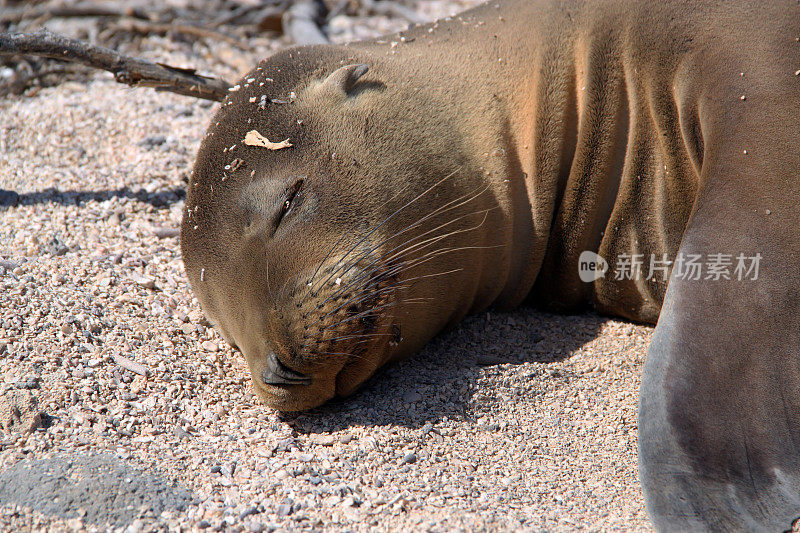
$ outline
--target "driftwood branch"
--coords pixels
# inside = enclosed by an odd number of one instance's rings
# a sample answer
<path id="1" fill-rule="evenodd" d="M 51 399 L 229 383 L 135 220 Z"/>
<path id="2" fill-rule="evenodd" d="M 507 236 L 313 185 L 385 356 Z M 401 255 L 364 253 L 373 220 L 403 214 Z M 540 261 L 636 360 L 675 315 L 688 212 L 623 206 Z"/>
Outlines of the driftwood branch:
<path id="1" fill-rule="evenodd" d="M 139 33 L 144 35 L 153 34 L 165 34 L 173 32 L 200 38 L 205 38 L 227 42 L 237 47 L 241 48 L 242 44 L 241 40 L 235 38 L 215 30 L 189 24 L 168 24 L 156 23 L 131 19 L 124 19 L 115 25 L 122 30 L 134 33 Z"/>
<path id="2" fill-rule="evenodd" d="M 222 16 L 209 24 L 212 28 L 227 24 L 252 25 L 257 26 L 267 16 L 285 12 L 291 0 L 263 0 L 253 4 L 244 4 L 227 14 Z"/>
<path id="3" fill-rule="evenodd" d="M 30 86 L 31 82 L 50 76 L 55 76 L 62 77 L 76 72 L 82 70 L 81 66 L 77 65 L 74 66 L 70 65 L 57 64 L 57 65 L 39 70 L 34 72 L 17 74 L 8 81 L 0 84 L 0 97 L 10 94 L 21 94 Z"/>
<path id="4" fill-rule="evenodd" d="M 130 17 L 142 19 L 149 19 L 148 15 L 143 10 L 133 7 L 120 8 L 99 3 L 95 4 L 86 3 L 78 5 L 57 5 L 47 4 L 35 6 L 27 6 L 0 13 L 0 23 L 18 23 L 27 19 L 80 17 Z"/>
<path id="5" fill-rule="evenodd" d="M 230 84 L 223 80 L 199 75 L 192 69 L 177 68 L 124 55 L 108 48 L 93 45 L 89 43 L 42 30 L 34 33 L 24 34 L 0 34 L 0 54 L 9 55 L 31 55 L 78 63 L 108 71 L 114 74 L 116 81 L 136 87 L 143 86 L 193 97 L 216 101 L 222 100 L 227 94 Z"/>

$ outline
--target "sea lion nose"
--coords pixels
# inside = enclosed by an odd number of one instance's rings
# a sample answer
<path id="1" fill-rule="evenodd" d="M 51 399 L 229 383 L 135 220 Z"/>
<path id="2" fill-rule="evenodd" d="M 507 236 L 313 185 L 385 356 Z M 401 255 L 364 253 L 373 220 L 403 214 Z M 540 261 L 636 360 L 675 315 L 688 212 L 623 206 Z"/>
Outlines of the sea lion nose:
<path id="1" fill-rule="evenodd" d="M 265 384 L 278 386 L 287 385 L 307 385 L 311 384 L 311 378 L 286 366 L 277 356 L 273 351 L 267 356 L 267 367 L 262 371 L 261 378 Z"/>

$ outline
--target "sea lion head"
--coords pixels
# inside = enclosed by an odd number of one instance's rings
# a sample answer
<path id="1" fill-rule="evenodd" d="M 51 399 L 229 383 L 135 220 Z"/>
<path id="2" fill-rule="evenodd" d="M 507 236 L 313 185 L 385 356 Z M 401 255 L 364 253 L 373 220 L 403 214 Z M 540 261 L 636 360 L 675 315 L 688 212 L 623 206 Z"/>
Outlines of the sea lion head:
<path id="1" fill-rule="evenodd" d="M 475 273 L 459 257 L 459 251 L 474 243 L 488 212 L 483 188 L 470 179 L 446 116 L 421 99 L 411 102 L 412 88 L 398 74 L 374 67 L 345 48 L 311 47 L 282 52 L 261 63 L 234 87 L 216 114 L 201 146 L 188 188 L 181 243 L 186 273 L 204 311 L 226 340 L 245 354 L 258 396 L 272 407 L 287 411 L 308 409 L 336 396 L 350 394 L 382 364 L 415 351 L 449 321 L 454 300 L 451 288 Z"/>

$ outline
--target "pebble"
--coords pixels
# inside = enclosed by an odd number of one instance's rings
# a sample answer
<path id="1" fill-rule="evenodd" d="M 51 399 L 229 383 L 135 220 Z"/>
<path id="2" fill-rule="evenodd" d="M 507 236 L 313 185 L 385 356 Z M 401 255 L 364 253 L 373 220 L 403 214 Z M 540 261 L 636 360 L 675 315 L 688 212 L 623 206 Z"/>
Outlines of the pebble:
<path id="1" fill-rule="evenodd" d="M 360 505 L 361 502 L 356 498 L 352 496 L 349 496 L 342 501 L 342 506 L 347 507 L 354 507 Z"/>
<path id="2" fill-rule="evenodd" d="M 247 530 L 252 533 L 262 533 L 265 529 L 264 525 L 260 522 L 256 521 L 247 521 L 246 526 Z"/>
<path id="3" fill-rule="evenodd" d="M 54 257 L 59 257 L 65 255 L 70 249 L 55 235 L 43 248 L 44 252 L 49 254 Z"/>
<path id="4" fill-rule="evenodd" d="M 336 438 L 331 435 L 319 435 L 313 437 L 312 441 L 316 444 L 322 446 L 332 446 L 336 442 Z"/>
<path id="5" fill-rule="evenodd" d="M 209 352 L 217 352 L 219 349 L 218 345 L 214 342 L 212 341 L 203 341 L 201 344 L 201 348 L 206 351 Z"/>
<path id="6" fill-rule="evenodd" d="M 416 454 L 414 453 L 407 453 L 403 458 L 401 464 L 411 464 L 416 463 L 418 458 Z"/>
<path id="7" fill-rule="evenodd" d="M 422 399 L 422 395 L 415 391 L 408 391 L 410 392 L 406 392 L 403 396 L 403 399 L 405 403 L 415 403 Z"/>
<path id="8" fill-rule="evenodd" d="M 231 463 L 228 465 L 222 465 L 219 470 L 221 474 L 227 477 L 231 477 L 234 475 L 236 468 L 236 463 L 234 462 L 235 463 Z"/>
<path id="9" fill-rule="evenodd" d="M 191 434 L 186 431 L 186 430 L 179 425 L 174 426 L 174 434 L 180 439 L 187 439 L 191 438 Z"/>
<path id="10" fill-rule="evenodd" d="M 150 147 L 159 146 L 167 142 L 167 137 L 163 135 L 152 135 L 146 137 L 137 143 L 140 146 L 146 147 Z"/>
<path id="11" fill-rule="evenodd" d="M 180 235 L 180 228 L 173 228 L 155 227 L 152 231 L 155 236 L 161 239 L 179 237 Z"/>
<path id="12" fill-rule="evenodd" d="M 131 280 L 138 285 L 148 289 L 156 289 L 156 285 L 155 280 L 153 277 L 142 275 L 133 272 L 130 276 Z"/>
<path id="13" fill-rule="evenodd" d="M 239 518 L 239 520 L 243 520 L 248 517 L 252 515 L 257 514 L 260 512 L 257 506 L 251 506 L 246 509 L 240 513 Z"/>
<path id="14" fill-rule="evenodd" d="M 117 365 L 125 369 L 135 373 L 146 378 L 149 374 L 149 369 L 144 365 L 121 355 L 113 354 L 112 357 Z"/>
<path id="15" fill-rule="evenodd" d="M 145 525 L 143 521 L 138 519 L 132 522 L 125 530 L 126 533 L 139 533 L 143 530 Z"/>
<path id="16" fill-rule="evenodd" d="M 10 271 L 14 271 L 22 266 L 20 264 L 13 261 L 7 260 L 0 260 L 0 267 Z M 0 189 L 0 193 L 2 192 Z"/>

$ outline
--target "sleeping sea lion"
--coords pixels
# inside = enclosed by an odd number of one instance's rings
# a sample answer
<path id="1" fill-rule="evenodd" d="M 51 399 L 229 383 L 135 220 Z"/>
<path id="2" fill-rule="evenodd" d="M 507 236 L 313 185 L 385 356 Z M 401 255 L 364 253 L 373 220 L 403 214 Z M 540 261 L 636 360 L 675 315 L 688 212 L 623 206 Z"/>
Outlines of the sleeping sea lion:
<path id="1" fill-rule="evenodd" d="M 590 305 L 604 313 L 657 324 L 642 379 L 639 426 L 640 472 L 649 514 L 658 530 L 782 530 L 800 515 L 800 91 L 800 6 L 794 1 L 495 0 L 459 16 L 382 39 L 341 46 L 312 46 L 286 50 L 260 63 L 229 93 L 202 144 L 188 191 L 182 231 L 183 258 L 194 291 L 222 335 L 246 356 L 257 394 L 280 411 L 305 409 L 352 392 L 381 366 L 415 352 L 440 330 L 489 306 L 508 309 L 526 301 L 567 311 Z"/>

